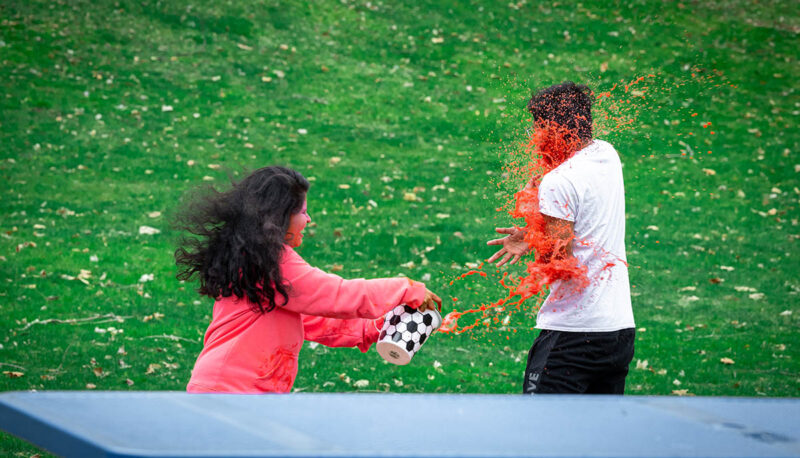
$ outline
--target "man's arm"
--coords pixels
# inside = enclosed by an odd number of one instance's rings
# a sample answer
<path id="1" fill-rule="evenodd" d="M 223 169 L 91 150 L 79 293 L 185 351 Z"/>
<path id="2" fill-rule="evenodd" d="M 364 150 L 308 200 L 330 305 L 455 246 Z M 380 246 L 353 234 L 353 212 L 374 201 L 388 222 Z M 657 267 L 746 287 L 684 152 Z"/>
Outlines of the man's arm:
<path id="1" fill-rule="evenodd" d="M 573 256 L 574 222 L 545 215 L 543 215 L 545 222 L 545 227 L 546 237 L 553 243 L 545 245 L 552 248 L 549 252 L 538 253 L 543 262 L 548 262 L 553 258 L 560 260 Z"/>

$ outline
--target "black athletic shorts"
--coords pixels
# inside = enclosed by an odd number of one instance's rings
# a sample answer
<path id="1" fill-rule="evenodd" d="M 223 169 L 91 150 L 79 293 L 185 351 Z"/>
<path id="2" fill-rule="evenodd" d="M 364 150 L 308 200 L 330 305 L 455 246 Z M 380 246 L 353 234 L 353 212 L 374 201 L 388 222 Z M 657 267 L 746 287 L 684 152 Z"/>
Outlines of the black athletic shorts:
<path id="1" fill-rule="evenodd" d="M 530 394 L 547 393 L 600 394 L 623 394 L 629 365 L 633 358 L 635 330 L 630 328 L 611 332 L 572 332 L 548 330 L 542 330 L 534 342 L 529 354 L 523 384 L 523 393 Z"/>

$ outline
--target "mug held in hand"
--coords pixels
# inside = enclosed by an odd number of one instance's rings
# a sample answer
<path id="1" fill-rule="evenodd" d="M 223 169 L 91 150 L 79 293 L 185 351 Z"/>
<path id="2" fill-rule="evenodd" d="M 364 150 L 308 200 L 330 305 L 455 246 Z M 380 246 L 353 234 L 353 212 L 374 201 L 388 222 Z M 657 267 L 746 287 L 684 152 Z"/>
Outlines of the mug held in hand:
<path id="1" fill-rule="evenodd" d="M 430 336 L 442 323 L 441 315 L 435 310 L 428 310 L 421 312 L 406 305 L 399 305 L 386 314 L 384 324 L 376 347 L 379 354 L 389 362 L 400 365 L 408 364 L 413 356 Z"/>

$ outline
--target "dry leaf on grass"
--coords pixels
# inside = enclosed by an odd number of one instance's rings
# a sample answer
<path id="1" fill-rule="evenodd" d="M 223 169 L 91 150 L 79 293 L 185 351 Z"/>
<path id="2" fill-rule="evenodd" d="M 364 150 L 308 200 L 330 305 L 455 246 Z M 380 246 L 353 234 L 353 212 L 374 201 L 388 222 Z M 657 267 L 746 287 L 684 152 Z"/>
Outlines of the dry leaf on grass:
<path id="1" fill-rule="evenodd" d="M 734 289 L 738 292 L 755 292 L 758 291 L 754 288 L 746 286 L 735 286 Z"/>
<path id="2" fill-rule="evenodd" d="M 89 284 L 88 280 L 91 276 L 91 271 L 82 268 L 76 278 L 80 281 L 87 285 Z"/>
<path id="3" fill-rule="evenodd" d="M 672 394 L 679 396 L 695 396 L 687 391 L 689 390 L 687 389 L 679 389 L 675 390 L 672 390 Z"/>
<path id="4" fill-rule="evenodd" d="M 138 231 L 140 235 L 153 235 L 158 234 L 161 232 L 159 229 L 144 225 L 139 227 L 139 231 Z"/>
<path id="5" fill-rule="evenodd" d="M 143 317 L 143 322 L 147 322 L 154 319 L 159 320 L 165 316 L 164 314 L 157 312 L 153 313 L 153 314 Z"/>

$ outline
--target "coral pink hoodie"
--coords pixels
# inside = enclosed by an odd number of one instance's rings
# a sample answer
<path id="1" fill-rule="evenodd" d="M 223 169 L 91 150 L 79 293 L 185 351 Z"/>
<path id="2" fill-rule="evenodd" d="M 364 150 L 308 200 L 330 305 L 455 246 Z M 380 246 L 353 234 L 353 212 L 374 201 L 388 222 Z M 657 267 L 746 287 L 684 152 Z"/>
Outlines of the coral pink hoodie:
<path id="1" fill-rule="evenodd" d="M 377 340 L 379 332 L 374 321 L 399 304 L 407 304 L 416 309 L 425 298 L 425 284 L 403 278 L 363 279 L 346 280 L 312 267 L 287 245 L 281 259 L 281 274 L 291 287 L 287 304 L 263 314 L 254 312 L 249 301 L 235 296 L 220 298 L 215 302 L 212 320 L 205 335 L 204 347 L 196 362 L 187 388 L 188 392 L 260 393 L 267 392 L 290 392 L 298 370 L 298 355 L 304 340 L 314 341 L 330 347 L 358 347 L 363 353 Z"/>

